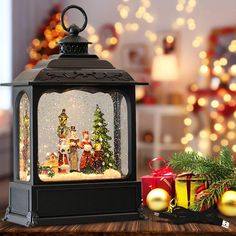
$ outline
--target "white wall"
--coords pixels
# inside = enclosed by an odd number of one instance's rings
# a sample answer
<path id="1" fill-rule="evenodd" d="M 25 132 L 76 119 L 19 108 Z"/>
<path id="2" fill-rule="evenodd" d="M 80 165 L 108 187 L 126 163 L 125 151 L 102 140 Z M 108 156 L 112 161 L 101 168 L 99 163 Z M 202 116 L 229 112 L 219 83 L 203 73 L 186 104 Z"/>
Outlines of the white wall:
<path id="1" fill-rule="evenodd" d="M 2 59 L 0 65 L 0 69 L 1 73 L 0 78 L 0 83 L 7 83 L 11 82 L 12 76 L 12 59 L 11 55 L 12 49 L 12 32 L 9 30 L 11 27 L 12 12 L 11 11 L 12 4 L 11 0 L 7 0 L 9 1 L 1 1 L 0 4 L 0 22 L 2 22 L 1 29 L 3 33 L 0 38 L 1 51 L 1 55 Z M 7 87 L 4 87 L 0 86 L 0 109 L 2 109 L 6 110 L 10 108 L 11 108 L 11 88 Z"/>
<path id="2" fill-rule="evenodd" d="M 201 47 L 196 49 L 191 46 L 193 40 L 195 36 L 200 35 L 207 39 L 207 36 L 212 28 L 231 25 L 236 25 L 236 0 L 229 0 L 225 1 L 219 0 L 198 0 L 194 13 L 192 15 L 196 21 L 197 27 L 195 31 L 191 32 L 185 29 L 180 30 L 180 52 L 181 78 L 177 85 L 182 88 L 196 79 L 200 62 L 198 58 L 198 54 L 202 49 L 206 49 L 207 45 L 207 41 L 205 41 Z M 172 24 L 176 18 L 180 14 L 176 12 L 175 8 L 176 4 L 176 0 L 151 0 L 152 4 L 150 12 L 156 16 L 155 22 L 151 24 L 145 24 L 141 25 L 141 30 L 134 33 L 129 32 L 122 36 L 120 44 L 113 56 L 113 62 L 116 66 L 120 66 L 118 53 L 122 46 L 124 44 L 132 42 L 144 42 L 149 43 L 144 35 L 145 30 L 162 31 L 170 31 Z M 63 3 L 68 6 L 70 3 L 81 5 L 86 11 L 91 24 L 98 28 L 104 23 L 120 21 L 117 11 L 117 5 L 123 1 L 117 0 L 95 0 L 91 1 L 85 0 L 68 0 Z M 136 0 L 130 0 L 129 4 L 132 10 L 136 9 L 140 1 Z M 128 18 L 128 22 L 138 21 L 134 16 Z M 151 46 L 150 50 L 153 50 Z"/>
<path id="3" fill-rule="evenodd" d="M 12 0 L 13 4 L 13 20 L 12 18 L 13 25 L 13 78 L 17 76 L 24 68 L 25 64 L 28 62 L 29 58 L 27 53 L 27 49 L 30 43 L 37 33 L 37 31 L 44 19 L 48 17 L 49 11 L 51 9 L 52 5 L 55 1 L 51 0 Z"/>

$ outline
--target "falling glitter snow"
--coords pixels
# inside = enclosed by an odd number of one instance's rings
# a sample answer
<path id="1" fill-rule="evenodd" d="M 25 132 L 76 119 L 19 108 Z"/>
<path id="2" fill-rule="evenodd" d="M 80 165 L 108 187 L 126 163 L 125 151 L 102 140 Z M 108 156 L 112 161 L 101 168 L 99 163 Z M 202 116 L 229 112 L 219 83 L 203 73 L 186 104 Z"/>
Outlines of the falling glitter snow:
<path id="1" fill-rule="evenodd" d="M 93 124 L 93 116 L 97 103 L 104 114 L 105 119 L 108 124 L 109 134 L 112 138 L 110 144 L 114 153 L 114 133 L 116 133 L 114 129 L 114 110 L 113 101 L 110 94 L 101 92 L 93 93 L 77 90 L 71 90 L 63 93 L 52 92 L 43 94 L 39 101 L 38 110 L 38 154 L 40 163 L 44 162 L 47 155 L 47 153 L 55 152 L 57 153 L 58 138 L 57 133 L 58 119 L 58 115 L 61 114 L 62 109 L 65 108 L 68 116 L 68 121 L 67 126 L 76 126 L 77 136 L 81 142 L 83 130 L 88 130 L 91 138 L 92 138 Z M 120 116 L 120 127 L 118 127 L 121 133 L 121 139 L 119 143 L 120 147 L 119 153 L 121 162 L 121 171 L 124 176 L 128 173 L 128 147 L 127 106 L 125 99 L 122 98 L 119 113 L 118 111 L 118 116 Z M 82 152 L 81 148 L 78 153 L 80 158 Z"/>

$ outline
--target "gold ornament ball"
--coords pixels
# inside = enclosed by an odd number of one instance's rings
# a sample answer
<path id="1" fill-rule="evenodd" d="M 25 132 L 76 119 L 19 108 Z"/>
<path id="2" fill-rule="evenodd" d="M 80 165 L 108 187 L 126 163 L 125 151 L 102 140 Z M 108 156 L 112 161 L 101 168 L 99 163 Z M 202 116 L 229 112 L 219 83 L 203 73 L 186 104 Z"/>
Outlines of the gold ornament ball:
<path id="1" fill-rule="evenodd" d="M 226 216 L 233 217 L 231 216 L 236 216 L 236 191 L 230 190 L 229 190 L 224 193 L 223 194 L 221 198 L 217 204 L 218 208 L 219 212 Z"/>
<path id="2" fill-rule="evenodd" d="M 167 191 L 163 189 L 159 188 L 158 188 L 151 190 L 148 194 L 146 200 L 147 205 L 150 210 L 155 211 L 162 211 L 168 208 L 171 198 L 171 197 Z"/>

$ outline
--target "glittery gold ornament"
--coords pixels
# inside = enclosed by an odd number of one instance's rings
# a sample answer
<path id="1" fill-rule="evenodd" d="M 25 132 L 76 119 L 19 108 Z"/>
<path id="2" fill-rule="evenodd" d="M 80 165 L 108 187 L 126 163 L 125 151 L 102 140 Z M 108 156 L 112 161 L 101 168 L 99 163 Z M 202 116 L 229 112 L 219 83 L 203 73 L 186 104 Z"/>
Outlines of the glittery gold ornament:
<path id="1" fill-rule="evenodd" d="M 168 208 L 168 206 L 170 202 L 171 198 L 169 194 L 166 190 L 160 188 L 156 188 L 156 189 L 151 190 L 148 194 L 146 199 L 147 205 L 150 210 L 157 211 L 162 211 Z"/>
<path id="2" fill-rule="evenodd" d="M 231 190 L 227 190 L 222 196 L 218 203 L 217 202 L 218 209 L 223 215 L 228 216 L 236 216 L 236 191 Z"/>

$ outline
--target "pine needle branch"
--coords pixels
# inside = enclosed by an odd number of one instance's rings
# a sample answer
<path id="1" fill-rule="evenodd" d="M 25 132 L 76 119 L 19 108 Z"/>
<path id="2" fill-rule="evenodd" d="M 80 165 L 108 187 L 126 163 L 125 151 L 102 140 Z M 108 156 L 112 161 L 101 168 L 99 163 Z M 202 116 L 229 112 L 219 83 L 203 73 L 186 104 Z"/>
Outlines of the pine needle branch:
<path id="1" fill-rule="evenodd" d="M 196 200 L 194 204 L 191 208 L 193 210 L 198 211 L 202 209 L 206 209 L 215 204 L 222 195 L 226 189 L 236 185 L 236 170 L 234 167 L 232 156 L 227 148 L 223 148 L 220 153 L 219 157 L 216 158 L 200 156 L 197 152 L 185 152 L 174 155 L 169 164 L 175 171 L 184 172 L 190 172 L 201 177 L 205 177 L 210 184 L 209 188 L 196 195 Z"/>
<path id="2" fill-rule="evenodd" d="M 191 210 L 198 211 L 199 211 L 202 209 L 206 209 L 210 207 L 216 203 L 221 197 L 223 193 L 224 193 L 226 189 L 236 185 L 236 176 L 235 178 L 224 180 L 219 181 L 210 185 L 208 189 L 204 190 L 199 197 L 199 199 L 195 201 L 193 207 L 192 205 Z"/>
<path id="3" fill-rule="evenodd" d="M 227 179 L 231 176 L 235 174 L 235 170 L 234 169 L 231 155 L 228 150 L 224 149 L 223 149 L 221 153 L 220 158 L 213 158 L 200 156 L 197 152 L 183 152 L 178 154 L 174 154 L 169 164 L 175 171 L 184 172 L 191 172 L 196 175 L 198 175 L 202 177 L 205 177 L 212 183 L 222 180 Z"/>
<path id="4" fill-rule="evenodd" d="M 219 160 L 221 164 L 231 169 L 234 169 L 234 165 L 232 159 L 231 153 L 230 153 L 229 149 L 228 149 L 224 147 L 221 151 L 220 154 L 220 160 Z"/>

